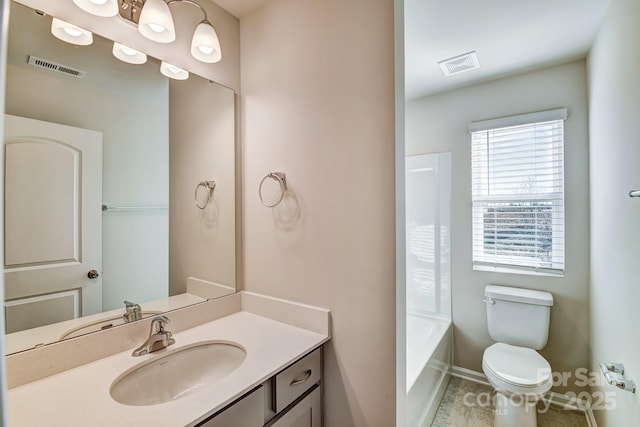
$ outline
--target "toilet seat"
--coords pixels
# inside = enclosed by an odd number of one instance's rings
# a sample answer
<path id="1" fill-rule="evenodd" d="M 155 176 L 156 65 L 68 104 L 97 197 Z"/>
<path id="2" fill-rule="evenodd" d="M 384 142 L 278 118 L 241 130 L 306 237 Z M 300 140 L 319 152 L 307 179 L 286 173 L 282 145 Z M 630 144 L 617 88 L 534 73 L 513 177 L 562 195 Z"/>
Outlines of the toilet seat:
<path id="1" fill-rule="evenodd" d="M 551 388 L 552 380 L 552 374 L 550 364 L 536 351 L 529 348 L 515 346 L 503 343 L 496 343 L 486 349 L 484 353 L 482 367 L 489 381 L 496 389 L 519 394 L 540 395 L 545 393 Z"/>

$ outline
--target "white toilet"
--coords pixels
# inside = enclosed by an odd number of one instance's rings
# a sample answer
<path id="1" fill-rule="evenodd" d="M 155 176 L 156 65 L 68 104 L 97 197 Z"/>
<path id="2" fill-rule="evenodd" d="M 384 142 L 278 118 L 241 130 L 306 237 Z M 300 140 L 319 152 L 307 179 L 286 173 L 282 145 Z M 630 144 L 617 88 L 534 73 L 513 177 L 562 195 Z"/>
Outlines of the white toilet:
<path id="1" fill-rule="evenodd" d="M 536 403 L 552 386 L 552 372 L 549 363 L 536 351 L 544 348 L 547 342 L 550 317 L 550 308 L 553 304 L 553 295 L 547 292 L 502 286 L 490 285 L 485 288 L 485 301 L 487 309 L 487 320 L 490 336 L 497 342 L 486 349 L 483 355 L 482 368 L 489 382 L 496 390 L 494 427 L 536 427 Z"/>

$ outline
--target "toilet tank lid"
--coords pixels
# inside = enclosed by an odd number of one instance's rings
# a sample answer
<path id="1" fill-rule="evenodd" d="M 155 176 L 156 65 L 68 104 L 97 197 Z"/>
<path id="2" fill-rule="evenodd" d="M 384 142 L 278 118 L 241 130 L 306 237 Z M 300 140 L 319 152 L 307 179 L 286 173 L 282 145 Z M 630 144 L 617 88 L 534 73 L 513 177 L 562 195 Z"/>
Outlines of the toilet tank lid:
<path id="1" fill-rule="evenodd" d="M 541 291 L 519 288 L 495 285 L 487 285 L 485 288 L 485 297 L 500 300 L 547 306 L 552 306 L 554 301 L 551 293 L 545 291 Z"/>

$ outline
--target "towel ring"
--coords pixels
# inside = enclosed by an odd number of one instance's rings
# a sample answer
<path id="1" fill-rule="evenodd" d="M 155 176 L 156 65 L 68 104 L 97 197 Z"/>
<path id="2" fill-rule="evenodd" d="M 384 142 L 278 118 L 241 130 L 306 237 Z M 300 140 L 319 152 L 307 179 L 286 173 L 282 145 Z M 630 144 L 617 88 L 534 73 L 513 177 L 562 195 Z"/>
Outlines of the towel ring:
<path id="1" fill-rule="evenodd" d="M 204 210 L 211 200 L 211 196 L 216 186 L 216 182 L 212 180 L 210 181 L 202 181 L 198 183 L 195 189 L 194 196 L 196 207 L 201 210 Z M 198 191 L 200 187 L 206 188 L 206 199 L 203 204 L 200 203 L 198 197 Z"/>
<path id="2" fill-rule="evenodd" d="M 265 207 L 271 208 L 276 206 L 283 200 L 286 190 L 286 177 L 285 173 L 281 172 L 270 172 L 261 180 L 259 188 L 259 194 L 260 200 Z M 268 178 L 275 180 L 279 183 L 280 189 L 280 195 L 278 199 L 274 203 L 270 204 L 265 202 L 262 192 L 264 183 Z"/>

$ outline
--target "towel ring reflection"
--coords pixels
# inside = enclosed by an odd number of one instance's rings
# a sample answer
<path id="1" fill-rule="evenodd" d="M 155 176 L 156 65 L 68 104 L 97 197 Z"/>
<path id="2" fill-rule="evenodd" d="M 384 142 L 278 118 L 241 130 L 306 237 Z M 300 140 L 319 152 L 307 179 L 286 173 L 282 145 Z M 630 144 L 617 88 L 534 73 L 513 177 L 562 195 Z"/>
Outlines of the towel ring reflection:
<path id="1" fill-rule="evenodd" d="M 196 207 L 201 210 L 204 210 L 209 203 L 214 190 L 216 186 L 215 181 L 202 181 L 198 183 L 195 189 L 194 196 Z M 200 187 L 206 188 L 206 199 L 203 204 L 200 203 L 198 197 L 198 191 Z"/>
<path id="2" fill-rule="evenodd" d="M 265 207 L 271 208 L 276 206 L 283 200 L 286 190 L 286 177 L 285 173 L 281 172 L 270 172 L 261 180 L 259 188 L 259 194 L 260 200 Z M 280 187 L 280 195 L 275 202 L 270 204 L 266 202 L 263 197 L 263 187 L 264 183 L 268 178 L 272 179 L 278 182 Z"/>

